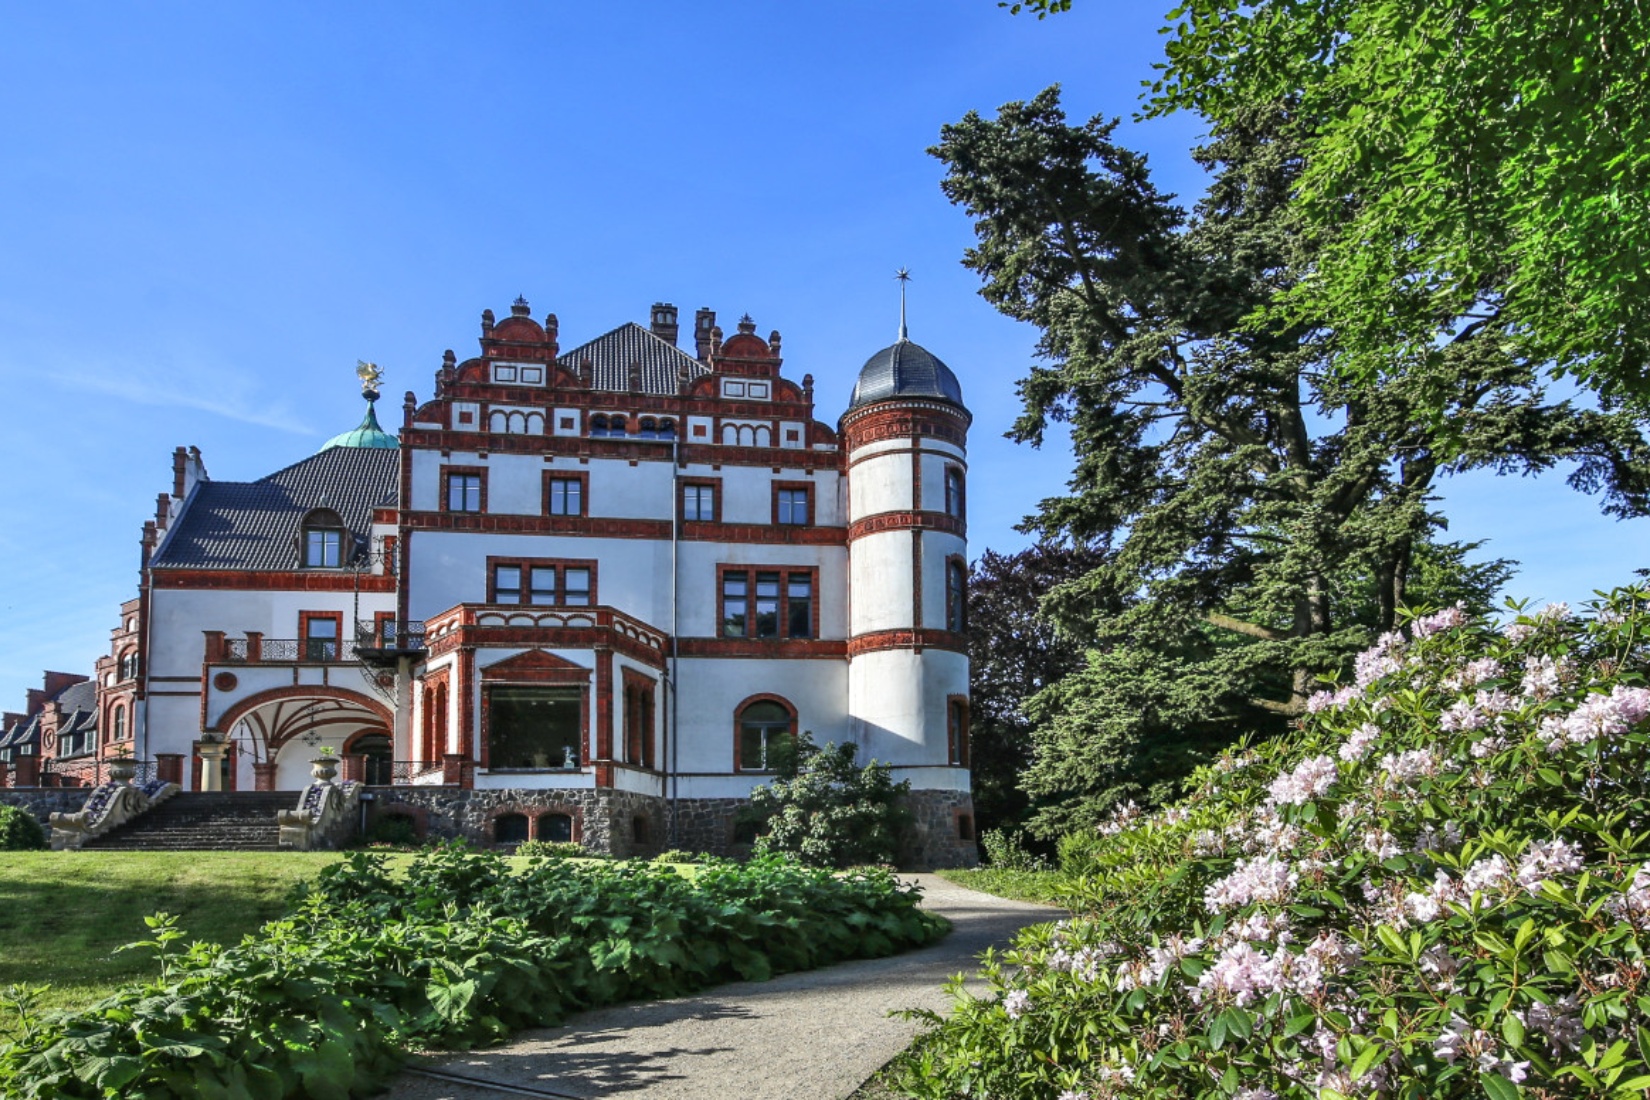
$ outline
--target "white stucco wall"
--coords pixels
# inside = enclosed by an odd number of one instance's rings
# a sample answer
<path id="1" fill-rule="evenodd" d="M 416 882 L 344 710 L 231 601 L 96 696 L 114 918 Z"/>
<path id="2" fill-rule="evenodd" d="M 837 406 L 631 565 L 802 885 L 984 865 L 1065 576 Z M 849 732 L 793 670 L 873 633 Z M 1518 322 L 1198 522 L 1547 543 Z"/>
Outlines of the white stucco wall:
<path id="1" fill-rule="evenodd" d="M 897 765 L 943 765 L 947 763 L 947 696 L 968 694 L 968 658 L 963 654 L 929 648 L 919 654 L 908 650 L 888 650 L 859 655 L 849 663 L 848 698 L 854 737 L 867 755 Z"/>
<path id="2" fill-rule="evenodd" d="M 850 553 L 851 563 L 852 619 L 849 632 L 854 635 L 880 630 L 909 629 L 913 624 L 913 598 L 912 535 L 909 530 L 891 530 L 864 536 L 855 540 Z"/>
<path id="3" fill-rule="evenodd" d="M 908 446 L 900 450 L 883 452 L 872 458 L 855 464 L 849 474 L 850 522 L 881 513 L 908 510 L 912 507 L 914 485 L 911 452 Z M 858 460 L 861 451 L 853 455 Z"/>

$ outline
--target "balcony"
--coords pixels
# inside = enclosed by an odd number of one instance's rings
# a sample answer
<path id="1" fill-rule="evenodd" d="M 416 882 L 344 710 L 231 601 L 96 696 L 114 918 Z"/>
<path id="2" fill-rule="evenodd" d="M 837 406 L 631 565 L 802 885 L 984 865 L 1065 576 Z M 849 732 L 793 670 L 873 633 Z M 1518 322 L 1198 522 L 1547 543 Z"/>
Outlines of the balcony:
<path id="1" fill-rule="evenodd" d="M 358 658 L 370 664 L 393 664 L 401 658 L 421 656 L 426 650 L 425 625 L 422 621 L 404 621 L 380 620 L 375 622 L 361 621 L 357 623 L 354 651 Z"/>
<path id="2" fill-rule="evenodd" d="M 400 657 L 421 655 L 425 650 L 424 623 L 415 621 L 358 622 L 354 641 L 329 638 L 267 638 L 257 632 L 247 632 L 244 638 L 229 638 L 224 632 L 206 631 L 205 661 L 214 665 L 263 665 L 326 664 L 359 662 L 371 665 L 393 665 Z"/>

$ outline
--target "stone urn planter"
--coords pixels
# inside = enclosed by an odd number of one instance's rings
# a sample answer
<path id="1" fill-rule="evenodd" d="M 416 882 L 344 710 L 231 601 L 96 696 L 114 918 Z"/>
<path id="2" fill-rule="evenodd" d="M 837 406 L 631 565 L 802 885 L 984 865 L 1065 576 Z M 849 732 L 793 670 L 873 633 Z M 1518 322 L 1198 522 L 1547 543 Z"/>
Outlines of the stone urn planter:
<path id="1" fill-rule="evenodd" d="M 118 784 L 129 784 L 136 776 L 138 768 L 136 760 L 130 757 L 118 756 L 110 759 L 108 763 L 108 773 L 110 782 Z"/>
<path id="2" fill-rule="evenodd" d="M 319 783 L 330 783 L 334 781 L 338 772 L 339 759 L 335 756 L 320 756 L 311 760 L 311 770 L 313 779 Z"/>

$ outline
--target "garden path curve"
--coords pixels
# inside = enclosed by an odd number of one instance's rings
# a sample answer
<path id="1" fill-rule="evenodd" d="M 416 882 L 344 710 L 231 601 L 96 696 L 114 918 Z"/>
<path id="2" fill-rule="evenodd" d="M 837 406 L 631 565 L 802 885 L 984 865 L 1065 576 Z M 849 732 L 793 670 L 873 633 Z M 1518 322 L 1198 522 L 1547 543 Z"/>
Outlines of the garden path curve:
<path id="1" fill-rule="evenodd" d="M 890 1011 L 910 1007 L 949 1008 L 941 985 L 955 973 L 974 970 L 974 957 L 991 945 L 1002 945 L 1021 927 L 1059 917 L 1058 909 L 992 897 L 927 874 L 912 876 L 924 889 L 923 905 L 953 922 L 953 932 L 934 946 L 885 959 L 855 961 L 760 982 L 731 983 L 680 999 L 617 1005 L 578 1014 L 559 1026 L 518 1032 L 507 1045 L 487 1050 L 420 1059 L 391 1085 L 392 1100 L 500 1100 L 509 1096 L 578 1100 L 642 1094 L 652 1100 L 820 1100 L 847 1097 L 909 1043 L 918 1028 L 914 1022 L 887 1016 Z"/>

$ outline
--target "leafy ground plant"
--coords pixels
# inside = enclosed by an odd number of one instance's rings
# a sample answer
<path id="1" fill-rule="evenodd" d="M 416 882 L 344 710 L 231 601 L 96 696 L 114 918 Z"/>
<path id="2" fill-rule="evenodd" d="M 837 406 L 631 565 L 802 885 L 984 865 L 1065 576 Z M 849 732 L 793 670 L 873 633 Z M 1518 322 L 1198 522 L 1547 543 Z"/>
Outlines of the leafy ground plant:
<path id="1" fill-rule="evenodd" d="M 200 1097 L 341 1099 L 365 1093 L 389 1077 L 408 1048 L 469 1046 L 494 1041 L 515 1028 L 554 1021 L 569 1011 L 623 999 L 679 993 L 736 978 L 751 979 L 855 957 L 875 957 L 933 941 L 945 925 L 917 908 L 918 894 L 880 871 L 837 876 L 776 859 L 704 866 L 691 882 L 670 868 L 643 864 L 533 860 L 520 869 L 502 857 L 449 845 L 414 858 L 403 875 L 392 874 L 383 856 L 357 852 L 330 866 L 295 896 L 291 911 L 230 948 L 200 941 L 187 946 L 172 917 L 150 917 L 151 938 L 138 946 L 158 957 L 158 974 L 77 1012 L 37 1013 L 34 990 L 13 990 L 11 1043 L 0 1047 L 0 1097 Z"/>
<path id="2" fill-rule="evenodd" d="M 987 959 L 988 994 L 960 998 L 951 1017 L 927 1016 L 929 1028 L 894 1077 L 914 1097 L 1009 1096 L 1048 1100 L 1142 1098 L 1390 1098 L 1642 1096 L 1650 1087 L 1650 728 L 1650 589 L 1618 589 L 1582 618 L 1556 604 L 1497 628 L 1452 609 L 1416 619 L 1357 657 L 1355 680 L 1316 694 L 1298 731 L 1266 745 L 1228 755 L 1200 774 L 1189 798 L 1153 815 L 1124 808 L 1079 852 L 1088 863 L 1075 899 L 1082 917 L 1029 930 L 1003 956 Z"/>

